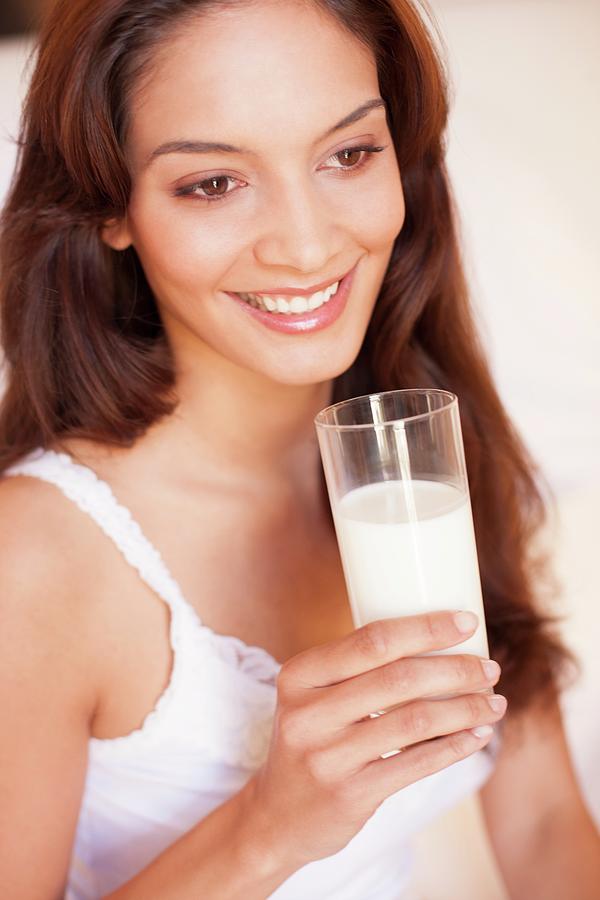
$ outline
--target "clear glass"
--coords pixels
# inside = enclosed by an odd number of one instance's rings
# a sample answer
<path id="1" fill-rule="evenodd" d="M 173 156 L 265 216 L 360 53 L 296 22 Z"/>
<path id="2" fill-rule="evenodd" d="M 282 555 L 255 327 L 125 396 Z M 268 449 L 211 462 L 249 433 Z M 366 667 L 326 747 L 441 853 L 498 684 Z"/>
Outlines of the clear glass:
<path id="1" fill-rule="evenodd" d="M 372 620 L 439 610 L 472 610 L 480 619 L 476 632 L 462 643 L 434 653 L 470 653 L 489 658 L 480 579 L 457 396 L 444 390 L 413 389 L 386 392 L 354 398 L 325 408 L 314 418 L 354 622 L 357 628 Z"/>

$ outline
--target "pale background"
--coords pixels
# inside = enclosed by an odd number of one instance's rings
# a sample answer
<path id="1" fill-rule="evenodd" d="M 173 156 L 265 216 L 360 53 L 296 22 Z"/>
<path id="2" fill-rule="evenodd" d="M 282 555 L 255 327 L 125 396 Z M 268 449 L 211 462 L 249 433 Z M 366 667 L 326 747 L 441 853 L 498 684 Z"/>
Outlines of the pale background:
<path id="1" fill-rule="evenodd" d="M 561 604 L 565 617 L 564 636 L 583 661 L 583 680 L 562 699 L 571 751 L 588 805 L 600 827 L 600 659 L 597 648 L 600 631 L 600 571 L 597 564 L 600 498 L 600 6 L 599 0 L 433 0 L 432 5 L 447 45 L 455 96 L 449 136 L 449 163 L 461 212 L 473 295 L 500 392 L 514 420 L 557 495 L 558 509 L 547 537 L 555 553 L 555 569 L 562 584 Z M 497 879 L 481 827 L 478 805 L 473 799 L 443 818 L 419 839 L 419 885 L 426 900 L 500 900 L 506 896 Z"/>
<path id="2" fill-rule="evenodd" d="M 546 538 L 554 550 L 555 568 L 562 585 L 560 609 L 565 615 L 564 636 L 583 661 L 583 678 L 562 699 L 572 756 L 587 804 L 600 826 L 600 657 L 596 650 L 600 633 L 600 581 L 597 512 L 600 507 L 600 175 L 600 1 L 594 0 L 435 0 L 431 3 L 446 42 L 454 93 L 449 139 L 449 163 L 462 216 L 465 250 L 478 318 L 503 400 L 557 496 L 557 510 Z M 428 900 L 500 900 L 504 897 L 481 825 L 478 804 L 474 798 L 441 819 L 419 838 L 417 892 Z M 14 149 L 9 137 L 16 134 L 19 107 L 26 81 L 22 74 L 28 44 L 23 38 L 0 39 L 0 202 L 7 188 L 14 161 Z"/>

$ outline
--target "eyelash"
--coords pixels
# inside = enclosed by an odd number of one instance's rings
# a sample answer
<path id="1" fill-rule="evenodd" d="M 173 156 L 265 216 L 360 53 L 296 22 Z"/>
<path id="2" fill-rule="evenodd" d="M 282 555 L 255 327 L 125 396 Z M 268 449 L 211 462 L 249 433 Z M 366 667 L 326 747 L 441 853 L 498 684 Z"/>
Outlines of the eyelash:
<path id="1" fill-rule="evenodd" d="M 238 181 L 232 176 L 217 174 L 180 188 L 173 192 L 175 197 L 185 197 L 200 203 L 208 203 L 219 202 L 227 198 L 237 190 L 226 191 L 224 194 L 212 196 L 200 196 L 194 193 L 203 184 L 217 179 L 226 178 L 232 181 Z M 345 152 L 363 152 L 367 155 L 362 158 L 360 162 L 353 166 L 349 167 L 340 167 L 337 171 L 342 172 L 344 176 L 352 174 L 363 169 L 369 164 L 372 159 L 374 154 L 380 152 L 386 148 L 384 146 L 364 145 L 344 148 L 328 158 L 341 156 Z"/>

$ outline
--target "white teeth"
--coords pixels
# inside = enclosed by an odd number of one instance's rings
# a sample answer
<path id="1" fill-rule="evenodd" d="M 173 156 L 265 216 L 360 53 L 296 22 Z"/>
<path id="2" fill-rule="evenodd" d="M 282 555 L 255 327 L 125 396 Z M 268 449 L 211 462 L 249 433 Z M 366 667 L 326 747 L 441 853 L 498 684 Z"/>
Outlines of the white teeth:
<path id="1" fill-rule="evenodd" d="M 309 305 L 307 298 L 297 296 L 291 299 L 289 306 L 291 313 L 302 313 L 308 311 Z"/>
<path id="2" fill-rule="evenodd" d="M 238 293 L 238 296 L 253 307 L 278 314 L 299 314 L 316 309 L 328 301 L 336 293 L 340 282 L 336 282 L 327 288 L 308 297 L 304 296 L 297 296 L 290 299 L 250 293 Z"/>

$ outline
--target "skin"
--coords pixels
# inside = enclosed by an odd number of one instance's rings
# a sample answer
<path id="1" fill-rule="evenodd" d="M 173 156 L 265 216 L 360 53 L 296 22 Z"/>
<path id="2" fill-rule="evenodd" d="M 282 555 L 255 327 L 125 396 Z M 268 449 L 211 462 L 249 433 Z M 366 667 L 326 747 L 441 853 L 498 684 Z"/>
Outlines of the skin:
<path id="1" fill-rule="evenodd" d="M 404 213 L 401 179 L 383 107 L 373 110 L 359 122 L 323 140 L 321 136 L 344 116 L 371 99 L 380 98 L 376 68 L 369 53 L 330 22 L 312 12 L 286 4 L 270 4 L 267 17 L 262 6 L 207 18 L 197 30 L 186 28 L 162 57 L 136 98 L 128 145 L 134 184 L 127 220 L 108 229 L 104 238 L 116 249 L 134 245 L 154 292 L 177 360 L 179 405 L 177 419 L 167 422 L 162 439 L 177 456 L 178 466 L 196 469 L 198 448 L 217 474 L 264 480 L 292 470 L 300 483 L 316 478 L 316 449 L 311 418 L 329 399 L 332 379 L 347 369 L 358 354 Z M 352 301 L 334 325 L 310 336 L 281 334 L 265 329 L 222 293 L 273 290 L 282 286 L 310 287 L 348 272 L 358 262 Z M 167 140 L 223 141 L 252 151 L 246 155 L 169 153 L 146 165 L 152 151 Z M 220 173 L 232 175 L 228 198 L 211 203 L 173 195 L 173 190 Z M 386 147 L 379 155 L 362 155 L 365 165 L 351 174 L 334 154 L 365 143 Z M 294 32 L 294 42 L 280 38 L 286 27 Z M 244 27 L 258 35 L 250 42 L 243 38 Z M 209 372 L 211 391 L 202 390 Z M 201 78 L 188 77 L 201 67 Z"/>
<path id="2" fill-rule="evenodd" d="M 395 789 L 483 745 L 464 730 L 498 720 L 483 699 L 438 702 L 436 722 L 400 711 L 366 723 L 351 723 L 360 696 L 367 711 L 461 684 L 464 691 L 481 691 L 487 682 L 476 658 L 436 657 L 418 671 L 407 657 L 460 640 L 449 618 L 409 626 L 391 619 L 387 631 L 353 632 L 337 546 L 323 505 L 313 416 L 330 400 L 332 380 L 350 366 L 359 351 L 404 213 L 401 177 L 383 109 L 376 109 L 333 137 L 321 136 L 344 116 L 380 94 L 373 57 L 334 23 L 303 4 L 276 2 L 225 12 L 185 27 L 171 38 L 134 96 L 128 144 L 134 187 L 126 219 L 107 223 L 102 238 L 118 252 L 133 243 L 153 289 L 175 357 L 179 403 L 175 414 L 152 427 L 132 448 L 117 450 L 72 440 L 68 450 L 99 473 L 140 522 L 207 626 L 269 650 L 284 665 L 276 739 L 263 774 L 248 783 L 243 806 L 226 804 L 167 853 L 148 879 L 114 894 L 115 900 L 150 896 L 162 877 L 160 897 L 216 896 L 232 873 L 254 872 L 254 881 L 229 896 L 264 897 L 277 885 L 257 882 L 257 860 L 294 846 L 308 858 L 351 836 L 392 788 L 385 772 L 395 772 Z M 0 485 L 0 554 L 4 620 L 0 683 L 13 685 L 0 700 L 12 723 L 0 768 L 7 773 L 0 814 L 0 831 L 14 836 L 0 869 L 15 898 L 60 896 L 81 799 L 89 735 L 112 738 L 137 728 L 162 691 L 170 673 L 166 610 L 92 523 L 48 485 L 17 477 Z M 482 793 L 488 825 L 512 897 L 560 898 L 559 886 L 577 879 L 580 899 L 594 896 L 600 877 L 592 862 L 598 841 L 576 786 L 558 713 L 530 713 L 521 741 L 506 740 L 497 769 Z M 272 333 L 247 315 L 224 292 L 310 286 L 346 272 L 359 263 L 349 304 L 337 323 L 313 335 Z M 339 766 L 366 759 L 382 741 L 395 743 L 397 731 L 424 743 L 371 770 L 368 784 Z M 246 154 L 166 154 L 147 162 L 158 145 L 181 140 L 225 141 L 251 150 Z M 206 205 L 173 191 L 224 173 L 235 179 L 229 198 Z M 340 174 L 340 151 L 368 142 L 386 148 L 359 171 Z M 252 824 L 256 853 L 227 857 L 238 844 L 226 815 Z M 326 814 L 332 816 L 327 847 L 306 845 Z M 304 829 L 281 804 L 304 811 Z M 540 877 L 531 895 L 530 868 Z M 334 778 L 338 808 L 329 805 Z M 361 684 L 333 684 L 357 676 Z M 290 783 L 298 796 L 289 803 Z M 47 585 L 42 604 L 38 585 Z"/>

